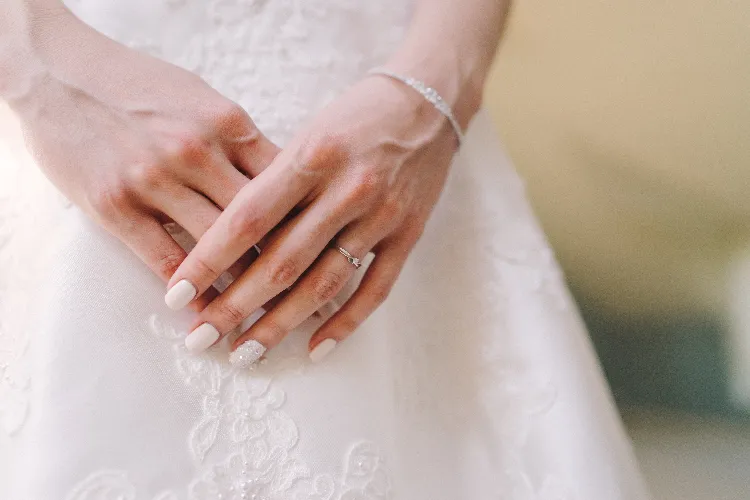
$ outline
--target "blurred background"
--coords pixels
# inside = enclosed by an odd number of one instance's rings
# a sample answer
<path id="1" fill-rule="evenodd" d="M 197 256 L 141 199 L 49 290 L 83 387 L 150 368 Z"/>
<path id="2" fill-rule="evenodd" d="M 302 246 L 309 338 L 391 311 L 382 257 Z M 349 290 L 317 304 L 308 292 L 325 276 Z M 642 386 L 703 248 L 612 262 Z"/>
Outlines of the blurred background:
<path id="1" fill-rule="evenodd" d="M 750 498 L 750 3 L 746 0 L 681 0 L 575 1 L 519 0 L 515 5 L 486 99 L 505 143 L 527 185 L 528 191 L 576 296 L 629 429 L 656 500 L 745 500 Z"/>

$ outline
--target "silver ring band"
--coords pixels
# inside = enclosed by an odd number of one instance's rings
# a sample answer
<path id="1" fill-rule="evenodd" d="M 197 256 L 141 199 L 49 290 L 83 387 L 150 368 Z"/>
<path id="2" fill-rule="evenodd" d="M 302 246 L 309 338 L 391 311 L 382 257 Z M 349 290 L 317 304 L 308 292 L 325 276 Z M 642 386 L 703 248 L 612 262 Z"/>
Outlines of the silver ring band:
<path id="1" fill-rule="evenodd" d="M 362 264 L 361 260 L 359 258 L 355 257 L 345 249 L 341 247 L 337 247 L 337 249 L 340 253 L 346 257 L 349 263 L 353 265 L 356 269 L 360 268 Z"/>

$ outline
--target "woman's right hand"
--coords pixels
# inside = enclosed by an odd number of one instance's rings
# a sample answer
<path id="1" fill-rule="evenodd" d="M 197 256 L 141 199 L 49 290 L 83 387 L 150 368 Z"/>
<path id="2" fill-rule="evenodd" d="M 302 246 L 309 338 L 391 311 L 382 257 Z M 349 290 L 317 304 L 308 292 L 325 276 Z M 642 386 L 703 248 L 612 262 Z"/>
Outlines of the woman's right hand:
<path id="1" fill-rule="evenodd" d="M 197 239 L 208 229 L 243 186 L 276 156 L 278 149 L 262 135 L 242 108 L 222 96 L 194 74 L 116 43 L 81 22 L 66 10 L 49 20 L 54 36 L 40 36 L 35 44 L 26 79 L 9 103 L 21 120 L 29 149 L 46 175 L 66 196 L 135 252 L 159 276 L 166 282 L 187 255 L 164 229 L 163 223 L 171 219 Z M 194 308 L 201 309 L 207 300 L 198 300 Z"/>

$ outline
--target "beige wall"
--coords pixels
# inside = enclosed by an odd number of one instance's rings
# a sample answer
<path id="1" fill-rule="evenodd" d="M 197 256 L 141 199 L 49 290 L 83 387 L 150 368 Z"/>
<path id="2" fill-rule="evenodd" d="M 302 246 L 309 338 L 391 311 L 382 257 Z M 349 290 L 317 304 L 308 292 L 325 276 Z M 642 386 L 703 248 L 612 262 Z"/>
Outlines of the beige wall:
<path id="1" fill-rule="evenodd" d="M 621 310 L 667 310 L 723 307 L 726 267 L 732 253 L 749 244 L 750 226 L 750 3 L 746 0 L 635 0 L 621 1 L 583 0 L 517 0 L 486 99 L 518 168 L 527 180 L 532 200 L 574 286 Z"/>

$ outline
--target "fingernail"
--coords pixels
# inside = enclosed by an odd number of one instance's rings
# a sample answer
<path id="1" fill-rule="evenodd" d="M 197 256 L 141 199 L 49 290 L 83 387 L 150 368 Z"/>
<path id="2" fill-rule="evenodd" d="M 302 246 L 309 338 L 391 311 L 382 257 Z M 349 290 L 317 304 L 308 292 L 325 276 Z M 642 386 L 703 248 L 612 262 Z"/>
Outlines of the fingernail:
<path id="1" fill-rule="evenodd" d="M 314 363 L 318 363 L 323 359 L 335 348 L 337 344 L 336 340 L 331 338 L 327 338 L 318 344 L 309 354 L 310 359 Z"/>
<path id="2" fill-rule="evenodd" d="M 249 367 L 258 361 L 266 351 L 266 347 L 256 340 L 252 339 L 245 342 L 230 354 L 229 360 L 232 365 L 241 368 Z"/>
<path id="3" fill-rule="evenodd" d="M 183 279 L 169 289 L 165 296 L 165 302 L 168 307 L 173 310 L 180 310 L 189 304 L 195 297 L 197 293 L 197 289 L 187 280 Z"/>
<path id="4" fill-rule="evenodd" d="M 207 349 L 217 341 L 220 335 L 217 329 L 209 323 L 203 323 L 188 335 L 185 340 L 185 345 L 188 350 L 193 353 L 198 353 Z"/>

